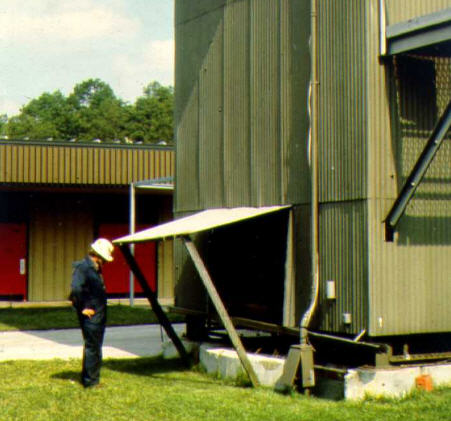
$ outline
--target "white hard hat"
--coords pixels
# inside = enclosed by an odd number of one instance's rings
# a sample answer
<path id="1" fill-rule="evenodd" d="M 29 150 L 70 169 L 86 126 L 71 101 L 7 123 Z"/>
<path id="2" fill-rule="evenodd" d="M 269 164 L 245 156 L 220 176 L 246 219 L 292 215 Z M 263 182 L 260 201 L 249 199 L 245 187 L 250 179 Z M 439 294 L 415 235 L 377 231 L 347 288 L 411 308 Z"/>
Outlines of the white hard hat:
<path id="1" fill-rule="evenodd" d="M 104 238 L 100 238 L 96 240 L 90 246 L 92 251 L 93 251 L 102 258 L 106 261 L 109 262 L 113 261 L 113 258 L 112 253 L 114 249 L 114 247 L 112 243 L 108 240 Z"/>

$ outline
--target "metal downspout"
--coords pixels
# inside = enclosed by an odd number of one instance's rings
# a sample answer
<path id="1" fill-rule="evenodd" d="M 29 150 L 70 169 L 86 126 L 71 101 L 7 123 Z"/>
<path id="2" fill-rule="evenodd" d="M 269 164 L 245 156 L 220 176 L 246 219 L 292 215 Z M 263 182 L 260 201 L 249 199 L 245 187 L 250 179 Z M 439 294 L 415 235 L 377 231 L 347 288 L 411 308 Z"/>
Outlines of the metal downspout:
<path id="1" fill-rule="evenodd" d="M 309 135 L 310 168 L 311 174 L 311 271 L 312 283 L 310 301 L 309 307 L 302 317 L 300 324 L 300 336 L 301 344 L 307 344 L 307 330 L 310 324 L 317 305 L 319 286 L 319 268 L 318 245 L 318 145 L 318 111 L 318 98 L 317 57 L 317 0 L 311 0 L 311 33 L 310 42 L 311 64 L 311 79 L 309 89 L 309 118 L 310 122 Z"/>

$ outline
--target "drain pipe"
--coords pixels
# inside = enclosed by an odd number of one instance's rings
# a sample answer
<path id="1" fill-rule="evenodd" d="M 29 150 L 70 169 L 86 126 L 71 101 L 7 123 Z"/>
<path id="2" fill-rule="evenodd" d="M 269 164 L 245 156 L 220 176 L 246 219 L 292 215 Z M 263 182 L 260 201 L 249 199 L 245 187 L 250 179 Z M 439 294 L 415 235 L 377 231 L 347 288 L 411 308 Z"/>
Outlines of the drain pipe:
<path id="1" fill-rule="evenodd" d="M 308 137 L 309 147 L 309 160 L 311 176 L 311 275 L 312 283 L 309 307 L 302 317 L 300 324 L 300 336 L 301 344 L 307 344 L 308 329 L 317 305 L 319 288 L 319 268 L 318 245 L 318 215 L 319 211 L 318 188 L 318 97 L 317 62 L 317 0 L 311 0 L 311 29 L 310 44 L 311 66 L 311 77 L 309 89 L 308 110 L 310 124 Z"/>

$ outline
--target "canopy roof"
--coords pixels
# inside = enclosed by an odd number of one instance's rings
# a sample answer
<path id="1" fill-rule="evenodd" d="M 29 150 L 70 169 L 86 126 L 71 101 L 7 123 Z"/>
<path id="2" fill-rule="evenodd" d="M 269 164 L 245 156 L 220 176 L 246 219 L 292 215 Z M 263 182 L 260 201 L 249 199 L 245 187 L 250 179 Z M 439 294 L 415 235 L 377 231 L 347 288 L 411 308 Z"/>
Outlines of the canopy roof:
<path id="1" fill-rule="evenodd" d="M 271 206 L 269 207 L 258 207 L 260 208 L 248 207 L 211 209 L 206 210 L 166 223 L 122 237 L 115 239 L 113 243 L 118 244 L 144 242 L 173 237 L 182 236 L 204 231 L 229 224 L 256 217 L 273 212 L 288 208 L 291 206 Z"/>

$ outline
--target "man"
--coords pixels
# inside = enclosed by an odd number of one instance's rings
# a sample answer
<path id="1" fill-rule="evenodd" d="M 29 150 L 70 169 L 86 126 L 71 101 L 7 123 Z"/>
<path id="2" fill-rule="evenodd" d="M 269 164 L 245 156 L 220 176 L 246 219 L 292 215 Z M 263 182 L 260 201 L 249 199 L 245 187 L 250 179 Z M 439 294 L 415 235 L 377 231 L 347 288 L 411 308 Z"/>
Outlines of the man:
<path id="1" fill-rule="evenodd" d="M 84 259 L 73 264 L 74 268 L 72 278 L 70 298 L 76 310 L 82 332 L 84 343 L 82 371 L 82 383 L 84 387 L 91 387 L 99 384 L 101 363 L 102 363 L 102 347 L 106 322 L 107 299 L 104 282 L 101 274 L 101 270 L 104 263 L 113 261 L 112 253 L 114 248 L 111 242 L 103 238 L 99 238 L 91 244 L 88 254 Z"/>

